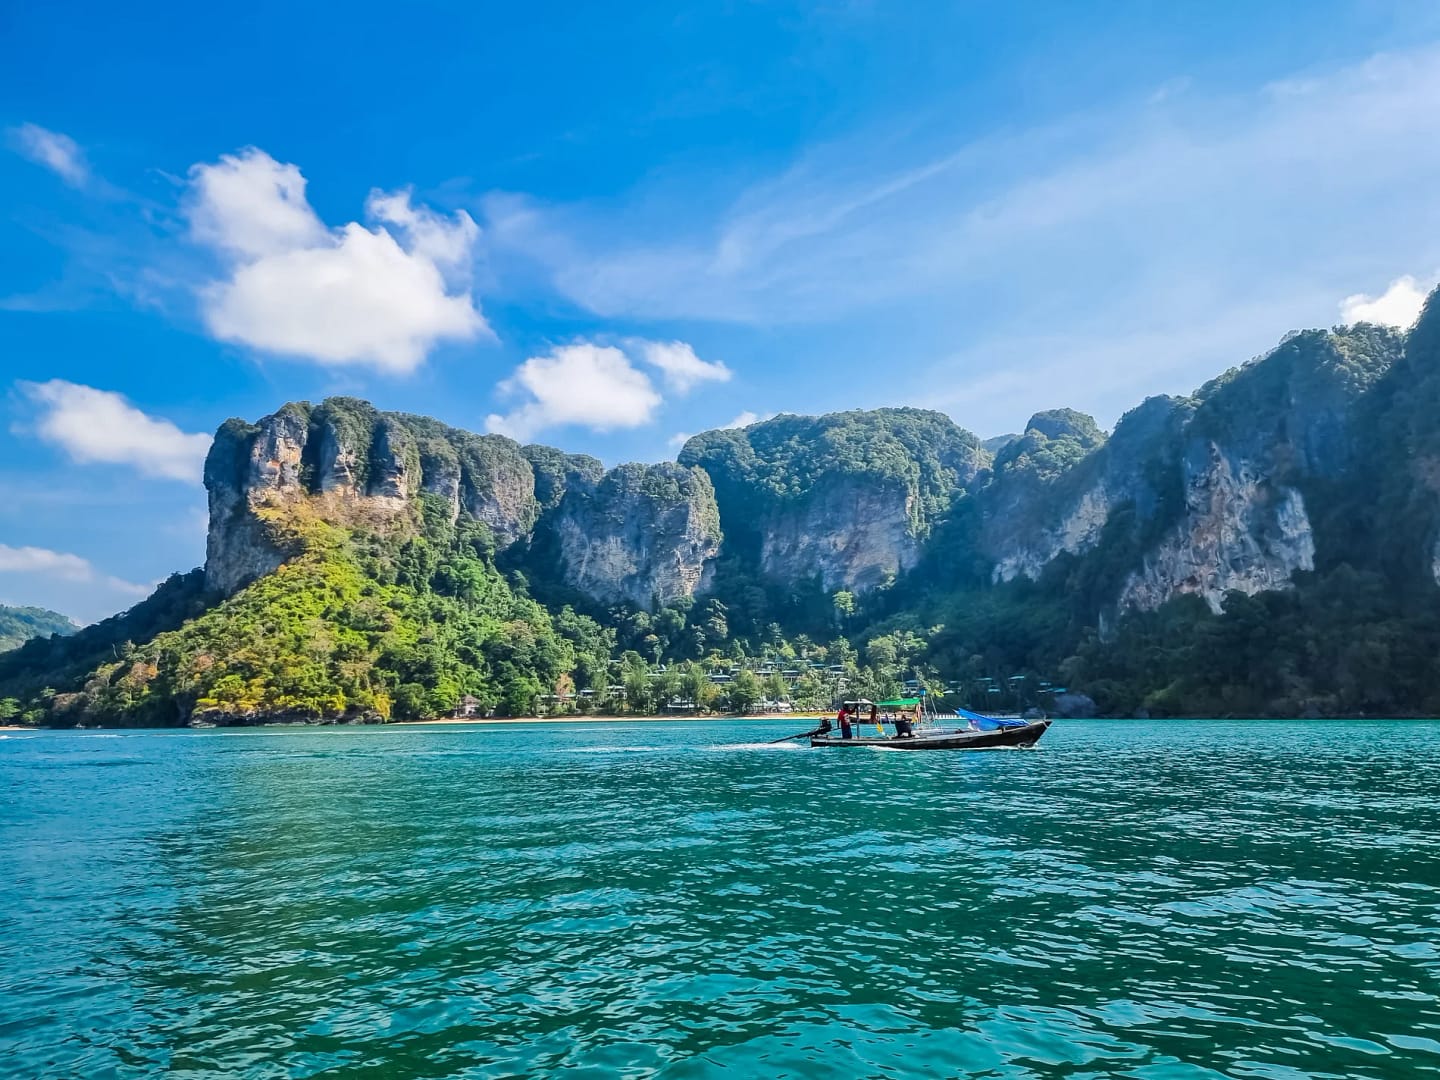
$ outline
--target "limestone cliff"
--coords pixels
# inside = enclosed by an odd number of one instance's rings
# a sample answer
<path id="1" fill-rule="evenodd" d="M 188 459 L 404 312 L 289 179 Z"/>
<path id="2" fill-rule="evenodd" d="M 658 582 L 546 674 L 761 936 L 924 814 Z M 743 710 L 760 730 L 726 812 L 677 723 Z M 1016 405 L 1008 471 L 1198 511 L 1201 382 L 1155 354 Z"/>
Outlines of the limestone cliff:
<path id="1" fill-rule="evenodd" d="M 953 499 L 979 477 L 990 458 L 977 439 L 942 414 L 918 409 L 884 409 L 813 417 L 783 415 L 747 428 L 709 432 L 691 439 L 681 451 L 680 463 L 703 468 L 713 480 L 728 551 L 771 580 L 791 583 L 818 580 L 824 589 L 872 590 L 915 564 L 935 522 L 947 512 Z"/>
<path id="2" fill-rule="evenodd" d="M 1187 457 L 1185 516 L 1125 581 L 1117 603 L 1123 608 L 1153 609 L 1177 594 L 1197 593 L 1217 613 L 1226 592 L 1236 590 L 1249 594 L 1288 587 L 1294 572 L 1314 568 L 1315 539 L 1302 494 L 1294 488 L 1277 486 L 1250 461 L 1230 456 L 1215 443 L 1192 446 L 1192 457 Z"/>
<path id="3" fill-rule="evenodd" d="M 381 412 L 355 399 L 332 398 L 317 406 L 293 402 L 255 424 L 231 419 L 218 431 L 204 470 L 210 510 L 205 576 L 208 589 L 228 595 L 280 566 L 290 555 L 266 521 L 266 510 L 305 501 L 324 517 L 353 524 L 418 528 L 421 496 L 433 499 L 453 523 L 463 517 L 484 523 L 499 549 L 525 547 L 544 515 L 546 532 L 558 539 L 559 572 L 566 584 L 601 602 L 628 600 L 643 606 L 693 595 L 720 546 L 718 517 L 709 480 L 702 472 L 673 465 L 625 466 L 606 474 L 599 460 L 539 446 L 523 447 L 500 435 L 475 435 L 420 416 Z"/>
<path id="4" fill-rule="evenodd" d="M 1007 439 L 995 457 L 991 482 L 984 494 L 984 524 L 980 545 L 994 561 L 993 579 L 1004 582 L 1019 576 L 1035 578 L 1060 552 L 1077 553 L 1091 547 L 1108 517 L 1118 485 L 1099 457 L 1089 458 L 1106 440 L 1092 417 L 1069 410 L 1054 410 L 1033 415 L 1022 434 Z M 1087 466 L 1083 480 L 1071 472 L 1084 461 Z M 1117 455 L 1106 455 L 1106 464 Z M 1062 477 L 1070 482 L 1057 484 Z"/>
<path id="5" fill-rule="evenodd" d="M 535 472 L 522 447 L 501 435 L 478 435 L 445 426 L 429 418 L 377 411 L 366 402 L 332 397 L 317 407 L 292 402 L 254 425 L 232 419 L 220 428 L 207 460 L 205 478 L 210 510 L 205 583 L 211 589 L 228 595 L 278 566 L 286 557 L 257 511 L 301 499 L 314 499 L 326 514 L 377 523 L 415 516 L 419 493 L 438 497 L 454 521 L 463 513 L 487 525 L 502 548 L 529 534 L 540 512 Z"/>
<path id="6" fill-rule="evenodd" d="M 1152 609 L 1176 594 L 1194 593 L 1219 612 L 1226 591 L 1250 593 L 1288 587 L 1295 572 L 1314 569 L 1318 543 L 1304 492 L 1326 490 L 1355 465 L 1358 444 L 1356 417 L 1369 391 L 1394 362 L 1399 338 L 1364 327 L 1346 331 L 1312 331 L 1291 335 L 1273 352 L 1204 386 L 1183 434 L 1181 468 L 1185 505 L 1176 522 L 1125 582 L 1119 598 L 1121 608 Z"/>
<path id="7" fill-rule="evenodd" d="M 982 443 L 942 414 L 911 408 L 804 417 L 784 415 L 741 429 L 715 430 L 690 439 L 675 465 L 626 465 L 607 473 L 596 459 L 459 430 L 425 417 L 379 411 L 353 398 L 287 405 L 255 424 L 229 420 L 218 433 L 205 469 L 211 512 L 206 585 L 227 595 L 280 565 L 288 556 L 264 521 L 264 508 L 309 499 L 326 515 L 389 526 L 418 527 L 421 508 L 483 523 L 516 569 L 600 603 L 662 604 L 704 593 L 721 556 L 732 583 L 758 576 L 773 584 L 867 593 L 904 576 L 925 558 L 927 581 L 948 580 L 934 567 L 952 563 L 996 582 L 1041 578 L 1068 560 L 1088 559 L 1102 568 L 1083 577 L 1094 617 L 1157 606 L 1177 594 L 1197 594 L 1217 610 L 1226 592 L 1281 588 L 1324 556 L 1316 507 L 1333 519 L 1331 492 L 1367 453 L 1378 461 L 1404 455 L 1394 446 L 1380 454 L 1366 430 L 1406 428 L 1380 422 L 1371 394 L 1402 350 L 1403 338 L 1377 326 L 1293 334 L 1269 354 L 1211 381 L 1190 397 L 1153 397 L 1124 416 L 1109 439 L 1088 416 L 1064 408 L 1035 414 L 1021 434 Z M 1416 457 L 1401 489 L 1423 527 L 1415 555 L 1440 579 L 1440 498 L 1414 494 L 1440 489 L 1440 451 Z M 1411 427 L 1422 433 L 1434 424 L 1429 410 L 1416 411 Z"/>
<path id="8" fill-rule="evenodd" d="M 1205 385 L 1192 398 L 1153 398 L 1123 417 L 1111 439 L 1086 451 L 1083 430 L 1035 424 L 997 456 L 994 481 L 986 492 L 982 545 L 994 564 L 994 579 L 1038 578 L 1059 555 L 1081 556 L 1107 543 L 1131 562 L 1109 598 L 1119 609 L 1151 609 L 1178 594 L 1197 594 L 1217 611 L 1226 592 L 1287 588 L 1294 573 L 1315 567 L 1316 539 L 1305 491 L 1324 490 L 1354 466 L 1359 445 L 1357 415 L 1369 391 L 1395 360 L 1399 338 L 1375 327 L 1293 334 L 1272 352 Z"/>
<path id="9" fill-rule="evenodd" d="M 702 470 L 669 463 L 653 465 L 626 464 L 607 473 L 595 484 L 572 485 L 544 523 L 557 540 L 561 577 L 567 585 L 601 602 L 629 602 L 645 609 L 693 596 L 702 586 L 710 563 L 720 551 L 719 519 L 711 483 Z"/>

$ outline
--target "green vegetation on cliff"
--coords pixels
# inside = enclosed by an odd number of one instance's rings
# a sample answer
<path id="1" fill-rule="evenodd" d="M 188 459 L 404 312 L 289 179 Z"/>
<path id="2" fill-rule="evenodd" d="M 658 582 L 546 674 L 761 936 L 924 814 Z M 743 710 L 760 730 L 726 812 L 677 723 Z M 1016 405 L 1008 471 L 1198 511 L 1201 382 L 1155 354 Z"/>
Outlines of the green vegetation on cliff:
<path id="1" fill-rule="evenodd" d="M 713 479 L 726 532 L 772 510 L 790 510 L 826 485 L 851 481 L 894 486 L 909 496 L 909 524 L 916 535 L 924 532 L 935 517 L 946 510 L 957 491 L 973 478 L 986 456 L 977 437 L 964 430 L 942 413 L 912 408 L 889 408 L 811 416 L 782 415 L 745 428 L 710 431 L 690 438 L 679 455 L 680 464 L 701 466 Z"/>
<path id="2" fill-rule="evenodd" d="M 93 668 L 96 641 L 76 665 L 37 649 L 27 664 L 0 665 L 0 694 L 30 688 L 26 707 L 52 723 L 163 726 L 198 720 L 228 723 L 273 720 L 373 720 L 422 718 L 448 714 L 469 694 L 482 712 L 533 713 L 540 697 L 573 680 L 604 680 L 614 636 L 566 609 L 552 615 L 522 594 L 494 568 L 492 539 L 483 525 L 469 521 L 452 526 L 440 501 L 424 495 L 422 529 L 400 523 L 386 531 L 323 520 L 310 502 L 262 512 L 283 547 L 300 552 L 277 570 L 179 625 L 136 643 L 112 640 Z M 37 667 L 56 679 L 42 691 L 33 687 Z"/>

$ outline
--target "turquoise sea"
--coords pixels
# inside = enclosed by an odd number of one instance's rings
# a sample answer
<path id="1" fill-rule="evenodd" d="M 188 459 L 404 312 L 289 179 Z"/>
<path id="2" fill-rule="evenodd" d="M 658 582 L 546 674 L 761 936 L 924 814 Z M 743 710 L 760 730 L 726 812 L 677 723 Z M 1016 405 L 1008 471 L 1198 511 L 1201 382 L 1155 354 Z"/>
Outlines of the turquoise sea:
<path id="1" fill-rule="evenodd" d="M 925 1077 L 1267 1077 L 1440 1077 L 1440 724 L 1421 722 L 1058 722 L 1037 751 L 926 754 L 767 747 L 760 743 L 804 725 L 778 722 L 30 733 L 0 737 L 0 1074 L 18 1077 Z"/>

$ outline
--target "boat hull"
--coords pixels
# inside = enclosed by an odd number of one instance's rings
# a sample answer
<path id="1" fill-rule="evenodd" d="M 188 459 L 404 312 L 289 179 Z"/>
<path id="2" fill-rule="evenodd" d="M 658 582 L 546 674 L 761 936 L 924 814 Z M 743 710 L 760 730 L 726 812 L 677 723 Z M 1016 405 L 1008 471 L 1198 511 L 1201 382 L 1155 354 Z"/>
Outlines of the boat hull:
<path id="1" fill-rule="evenodd" d="M 983 731 L 966 730 L 920 733 L 912 737 L 858 737 L 847 739 L 832 736 L 812 737 L 810 741 L 811 748 L 836 748 L 879 747 L 901 750 L 978 750 L 1034 746 L 1053 722 L 1047 719 L 1032 722 L 1020 727 Z"/>

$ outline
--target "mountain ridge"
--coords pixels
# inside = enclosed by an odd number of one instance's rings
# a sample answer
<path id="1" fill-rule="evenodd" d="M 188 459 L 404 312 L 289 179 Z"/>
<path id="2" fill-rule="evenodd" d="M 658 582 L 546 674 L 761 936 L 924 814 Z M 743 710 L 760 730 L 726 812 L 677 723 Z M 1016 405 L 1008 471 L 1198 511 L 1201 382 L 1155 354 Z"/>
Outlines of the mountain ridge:
<path id="1" fill-rule="evenodd" d="M 63 636 L 75 633 L 80 627 L 69 617 L 51 610 L 32 606 L 13 606 L 0 604 L 0 653 L 15 648 L 32 638 L 57 634 Z"/>
<path id="2" fill-rule="evenodd" d="M 257 422 L 225 421 L 204 469 L 211 514 L 202 587 L 175 611 L 230 609 L 245 625 L 282 625 L 249 595 L 288 566 L 304 566 L 314 589 L 334 592 L 293 635 L 329 696 L 280 693 L 288 676 L 231 674 L 251 688 L 239 697 L 216 697 L 200 672 L 176 719 L 286 715 L 387 718 L 394 712 L 439 712 L 479 690 L 506 709 L 577 698 L 576 675 L 598 694 L 601 650 L 686 662 L 777 647 L 798 655 L 814 641 L 877 687 L 923 668 L 1061 670 L 1105 684 L 1103 709 L 1181 711 L 1218 698 L 1214 686 L 1183 691 L 1184 671 L 1106 675 L 1135 627 L 1161 626 L 1175 652 L 1258 597 L 1271 619 L 1329 589 L 1362 587 L 1384 597 L 1384 619 L 1413 619 L 1410 602 L 1435 592 L 1440 563 L 1440 306 L 1434 294 L 1409 334 L 1367 324 L 1287 334 L 1272 351 L 1211 380 L 1190 396 L 1148 398 L 1107 432 L 1073 409 L 1037 412 L 1021 433 L 984 442 L 942 413 L 904 408 L 776 418 L 691 437 L 673 463 L 604 466 L 593 458 L 460 429 L 351 398 L 289 403 Z M 149 647 L 183 622 L 132 642 L 156 673 L 145 678 L 99 663 L 36 705 L 36 678 L 82 666 L 84 643 L 28 646 L 0 667 L 0 693 L 24 696 L 30 716 L 102 719 L 130 715 L 113 688 L 137 679 L 146 700 L 190 683 L 164 681 L 164 649 L 199 649 L 187 664 L 235 635 L 223 628 Z M 498 634 L 484 605 L 512 612 L 553 655 L 516 664 L 446 637 L 428 619 L 471 620 L 482 643 Z M 396 658 L 394 632 L 447 640 L 457 656 L 416 667 Z M 355 657 L 342 657 L 327 633 L 387 589 L 389 612 L 358 620 Z M 1320 710 L 1346 708 L 1345 692 L 1255 690 L 1256 711 L 1304 699 Z M 1289 658 L 1297 686 L 1326 683 L 1308 660 Z M 1427 676 L 1409 674 L 1413 696 L 1431 693 Z"/>

